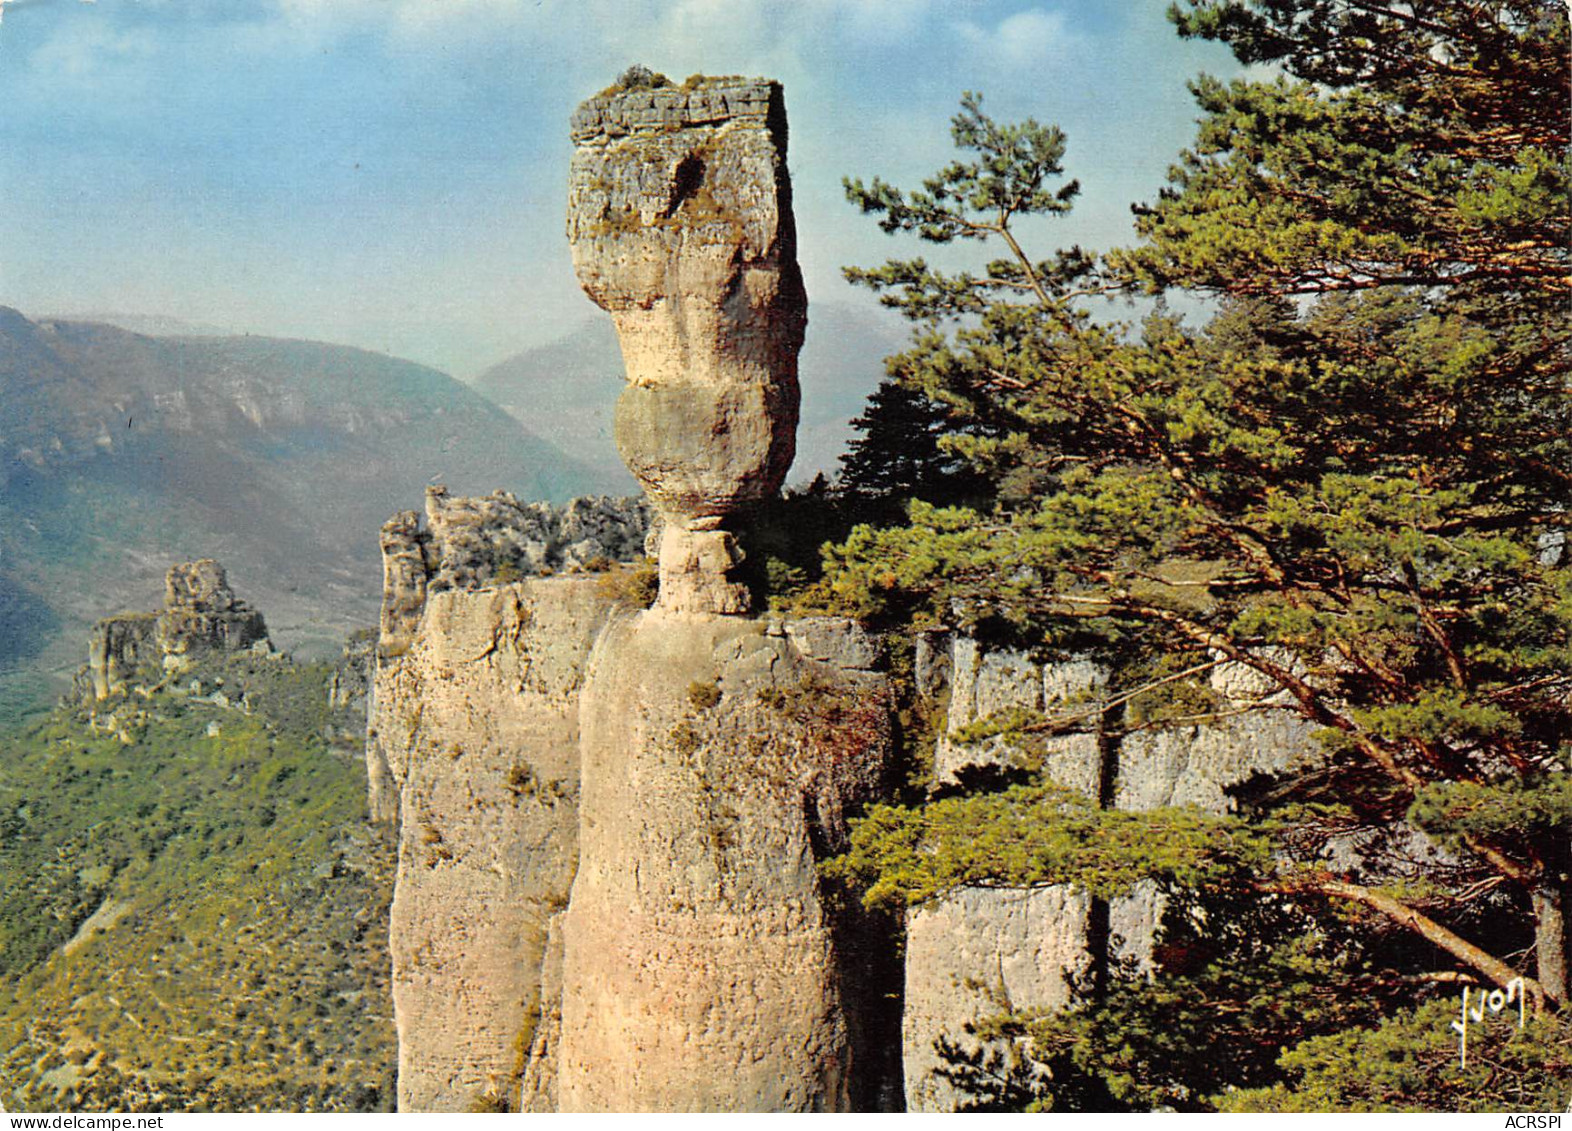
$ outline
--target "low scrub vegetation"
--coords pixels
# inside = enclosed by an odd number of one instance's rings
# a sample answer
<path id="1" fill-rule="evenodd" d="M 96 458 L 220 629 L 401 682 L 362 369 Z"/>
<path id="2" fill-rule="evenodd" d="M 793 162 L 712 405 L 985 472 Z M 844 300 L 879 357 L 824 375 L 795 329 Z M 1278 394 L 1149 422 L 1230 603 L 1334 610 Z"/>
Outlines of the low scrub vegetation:
<path id="1" fill-rule="evenodd" d="M 391 892 L 392 846 L 365 821 L 364 770 L 346 738 L 353 721 L 327 709 L 327 666 L 248 656 L 203 666 L 184 677 L 183 688 L 57 712 L 29 728 L 0 734 L 0 1050 L 0 1100 L 9 1110 L 226 1111 L 265 1110 L 353 1111 L 391 1109 L 394 1045 L 387 971 L 386 911 Z M 127 742 L 102 724 L 110 714 L 133 712 L 140 721 Z"/>

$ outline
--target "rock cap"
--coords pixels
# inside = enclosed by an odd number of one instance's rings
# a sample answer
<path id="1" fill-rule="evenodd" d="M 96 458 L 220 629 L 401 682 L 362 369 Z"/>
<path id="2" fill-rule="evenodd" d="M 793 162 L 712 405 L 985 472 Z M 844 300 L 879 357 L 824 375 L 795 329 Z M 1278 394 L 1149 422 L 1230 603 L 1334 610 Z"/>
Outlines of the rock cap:
<path id="1" fill-rule="evenodd" d="M 613 89 L 585 100 L 570 118 L 570 134 L 575 145 L 590 143 L 599 138 L 620 138 L 638 131 L 658 131 L 717 125 L 734 121 L 784 129 L 785 117 L 782 85 L 775 80 L 732 76 L 709 78 L 695 76 L 681 86 L 660 86 L 652 88 Z"/>

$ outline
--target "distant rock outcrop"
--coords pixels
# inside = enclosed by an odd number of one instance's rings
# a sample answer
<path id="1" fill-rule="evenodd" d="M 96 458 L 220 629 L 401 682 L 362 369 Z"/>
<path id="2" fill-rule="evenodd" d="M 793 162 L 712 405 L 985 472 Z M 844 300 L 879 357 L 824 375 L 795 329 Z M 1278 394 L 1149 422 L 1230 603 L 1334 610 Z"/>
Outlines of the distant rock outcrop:
<path id="1" fill-rule="evenodd" d="M 962 731 L 981 720 L 1019 710 L 1038 711 L 1070 720 L 1064 731 L 1045 741 L 1038 754 L 1050 778 L 1111 808 L 1139 810 L 1187 804 L 1215 814 L 1229 811 L 1234 804 L 1228 791 L 1256 775 L 1274 775 L 1316 763 L 1324 754 L 1309 725 L 1239 664 L 1221 664 L 1211 673 L 1210 690 L 1219 698 L 1218 720 L 1202 724 L 1136 729 L 1121 738 L 1104 727 L 1105 671 L 1083 658 L 1042 663 L 1019 650 L 989 647 L 964 634 L 936 633 L 920 643 L 918 685 L 934 702 L 944 704 L 944 726 L 936 749 L 934 783 L 938 786 L 1019 764 L 1022 753 L 997 737 L 982 743 L 962 741 Z M 966 888 L 907 913 L 903 1034 L 906 1105 L 909 1111 L 952 1111 L 973 1098 L 955 1087 L 955 1057 L 986 1055 L 987 1051 L 966 1027 L 1003 1011 L 1001 1002 L 1020 1010 L 1057 1010 L 1072 1003 L 1074 984 L 1084 983 L 1096 963 L 1125 961 L 1147 968 L 1164 904 L 1157 890 L 1144 886 L 1127 896 L 1104 903 L 1066 886 L 1035 889 Z"/>
<path id="2" fill-rule="evenodd" d="M 162 652 L 157 645 L 157 613 L 134 613 L 115 616 L 97 622 L 90 631 L 87 664 L 76 673 L 71 692 L 66 698 L 67 702 L 86 703 L 105 699 L 123 688 L 141 672 L 161 666 Z"/>
<path id="3" fill-rule="evenodd" d="M 86 703 L 101 701 L 125 689 L 134 680 L 143 675 L 155 682 L 189 661 L 209 653 L 232 653 L 255 647 L 271 648 L 263 616 L 234 594 L 223 566 L 213 559 L 204 559 L 172 566 L 166 575 L 164 608 L 156 612 L 123 614 L 98 621 L 90 633 L 88 662 L 76 675 L 67 702 Z"/>
<path id="4" fill-rule="evenodd" d="M 699 78 L 672 89 L 635 68 L 613 90 L 584 102 L 573 115 L 568 230 L 579 282 L 617 325 L 628 382 L 616 406 L 617 447 L 661 514 L 659 598 L 651 610 L 611 620 L 595 645 L 580 697 L 582 791 L 577 875 L 561 926 L 560 1038 L 532 1056 L 525 1091 L 552 1096 L 559 1111 L 844 1111 L 869 1106 L 882 1066 L 856 990 L 855 931 L 817 873 L 816 862 L 844 844 L 846 813 L 881 794 L 891 746 L 888 678 L 875 669 L 879 651 L 852 622 L 748 619 L 749 593 L 730 573 L 741 557 L 732 529 L 752 505 L 775 496 L 793 459 L 799 411 L 798 361 L 808 309 L 795 249 L 783 90 L 773 81 Z"/>
<path id="5" fill-rule="evenodd" d="M 182 656 L 204 651 L 235 652 L 269 640 L 262 615 L 236 596 L 230 586 L 223 566 L 212 558 L 172 566 L 166 576 L 165 605 L 157 620 L 157 639 L 164 656 Z"/>
<path id="6" fill-rule="evenodd" d="M 375 634 L 360 629 L 347 640 L 341 655 L 329 676 L 327 695 L 329 708 L 335 710 L 347 710 L 365 716 L 369 703 L 370 686 L 374 670 Z"/>

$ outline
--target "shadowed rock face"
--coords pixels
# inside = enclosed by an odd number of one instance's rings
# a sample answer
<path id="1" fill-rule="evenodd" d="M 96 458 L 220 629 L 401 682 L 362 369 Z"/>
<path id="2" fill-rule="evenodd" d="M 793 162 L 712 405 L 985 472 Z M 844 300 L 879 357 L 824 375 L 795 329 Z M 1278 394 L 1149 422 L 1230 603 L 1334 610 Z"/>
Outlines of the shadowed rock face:
<path id="1" fill-rule="evenodd" d="M 725 576 L 741 557 L 724 524 L 736 512 L 777 492 L 793 458 L 799 406 L 797 359 L 806 327 L 806 299 L 798 266 L 787 169 L 785 112 L 780 84 L 762 80 L 707 80 L 692 87 L 617 91 L 588 100 L 574 114 L 567 228 L 577 275 L 588 296 L 614 316 L 629 382 L 617 404 L 615 432 L 619 451 L 665 519 L 660 552 L 662 607 L 673 611 L 737 613 L 748 609 L 747 592 Z"/>

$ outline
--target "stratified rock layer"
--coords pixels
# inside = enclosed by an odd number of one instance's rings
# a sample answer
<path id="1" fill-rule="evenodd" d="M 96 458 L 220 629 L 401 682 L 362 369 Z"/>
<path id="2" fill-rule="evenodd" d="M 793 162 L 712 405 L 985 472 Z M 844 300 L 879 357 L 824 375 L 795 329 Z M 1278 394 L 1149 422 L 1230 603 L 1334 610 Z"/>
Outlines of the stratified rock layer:
<path id="1" fill-rule="evenodd" d="M 837 922 L 814 864 L 843 844 L 847 809 L 879 792 L 889 749 L 889 705 L 884 677 L 867 670 L 873 653 L 861 631 L 845 621 L 804 622 L 787 628 L 739 618 L 671 614 L 658 609 L 613 623 L 597 645 L 581 700 L 583 797 L 579 871 L 563 926 L 564 965 L 555 1095 L 561 1111 L 834 1111 L 851 1109 L 877 1061 L 859 1042 L 849 1003 L 846 923 Z"/>
<path id="2" fill-rule="evenodd" d="M 157 642 L 157 613 L 115 615 L 98 621 L 89 634 L 88 663 L 77 674 L 67 701 L 84 704 L 104 700 L 125 687 L 142 671 L 161 665 L 163 653 Z"/>
<path id="3" fill-rule="evenodd" d="M 945 729 L 936 751 L 935 783 L 946 784 L 1021 764 L 1021 753 L 998 737 L 982 743 L 963 743 L 959 733 L 972 723 L 1016 709 L 1041 711 L 1068 724 L 1071 731 L 1050 738 L 1039 752 L 1049 777 L 1110 807 L 1138 810 L 1186 804 L 1219 814 L 1232 807 L 1226 790 L 1256 774 L 1280 773 L 1312 763 L 1321 755 L 1309 725 L 1286 710 L 1268 685 L 1235 664 L 1214 669 L 1210 688 L 1221 699 L 1220 713 L 1260 707 L 1207 725 L 1146 729 L 1122 738 L 1102 732 L 1102 700 L 1106 673 L 1085 659 L 1041 663 L 1016 650 L 991 649 L 964 635 L 929 637 L 918 650 L 918 688 L 936 698 L 947 696 Z M 1009 1049 L 987 1047 L 965 1031 L 967 1024 L 1010 1010 L 1057 1009 L 1070 1005 L 1073 985 L 1086 983 L 1098 962 L 1125 960 L 1147 966 L 1163 907 L 1160 894 L 1145 884 L 1130 895 L 1103 904 L 1065 886 L 1033 890 L 967 888 L 908 914 L 903 1032 L 906 1103 L 909 1111 L 952 1111 L 977 1097 L 960 1092 L 946 1073 L 962 1059 L 997 1053 L 1008 1061 Z"/>
<path id="4" fill-rule="evenodd" d="M 747 610 L 747 591 L 726 576 L 741 557 L 724 524 L 730 515 L 777 492 L 794 455 L 799 403 L 797 357 L 806 328 L 806 299 L 798 266 L 786 160 L 786 125 L 781 86 L 764 80 L 706 80 L 690 89 L 618 90 L 585 102 L 574 114 L 567 225 L 576 273 L 588 296 L 613 315 L 629 382 L 617 404 L 615 433 L 620 453 L 666 520 L 660 552 L 662 607 L 678 611 L 733 613 Z"/>

